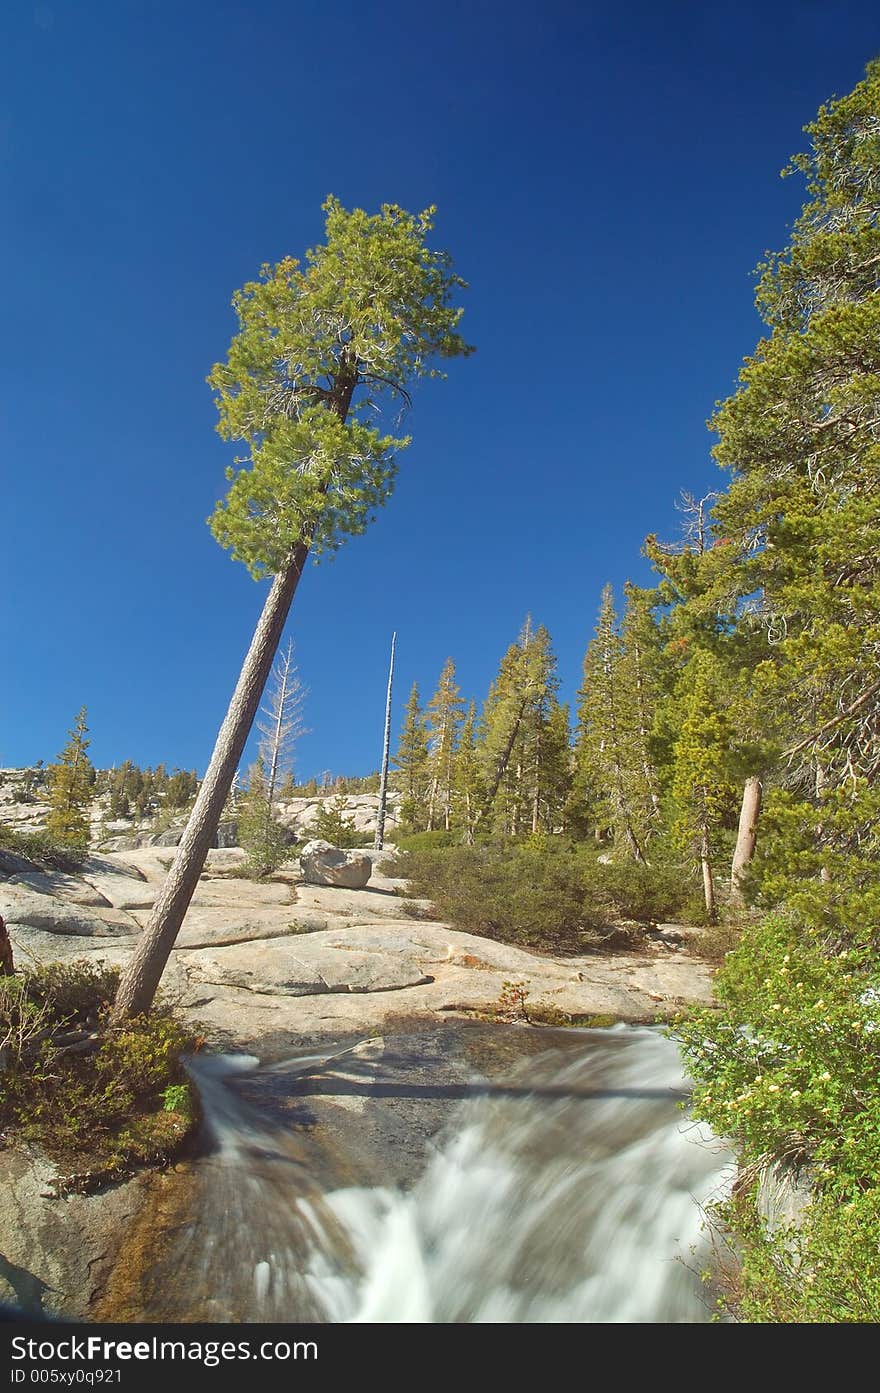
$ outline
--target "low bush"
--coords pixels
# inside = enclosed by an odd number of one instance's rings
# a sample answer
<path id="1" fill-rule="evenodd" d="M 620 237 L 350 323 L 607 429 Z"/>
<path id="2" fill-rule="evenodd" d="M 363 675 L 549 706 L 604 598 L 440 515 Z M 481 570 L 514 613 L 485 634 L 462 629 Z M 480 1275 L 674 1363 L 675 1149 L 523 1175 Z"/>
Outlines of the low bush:
<path id="1" fill-rule="evenodd" d="M 75 872 L 80 869 L 87 853 L 83 850 L 61 844 L 45 832 L 39 831 L 30 832 L 19 830 L 4 824 L 0 824 L 0 848 L 24 857 L 45 869 L 66 872 Z"/>
<path id="2" fill-rule="evenodd" d="M 622 917 L 645 923 L 655 923 L 670 919 L 699 924 L 705 923 L 705 908 L 694 873 L 690 868 L 679 863 L 652 857 L 650 865 L 639 864 L 633 861 L 609 864 L 594 863 L 590 873 L 590 882 L 599 894 L 607 900 Z"/>
<path id="3" fill-rule="evenodd" d="M 120 1174 L 137 1165 L 164 1159 L 177 1148 L 193 1124 L 193 1102 L 180 1055 L 197 1047 L 192 1033 L 161 1007 L 114 1030 L 107 1027 L 106 1012 L 115 994 L 118 972 L 82 962 L 69 965 L 54 965 L 0 979 L 0 1043 L 5 1047 L 6 1065 L 0 1072 L 0 1127 L 9 1136 L 37 1144 L 55 1161 L 82 1173 Z"/>
<path id="4" fill-rule="evenodd" d="M 415 895 L 432 900 L 439 916 L 463 930 L 510 942 L 578 952 L 589 940 L 589 931 L 598 925 L 588 914 L 582 874 L 576 857 L 569 847 L 544 855 L 522 846 L 489 846 L 472 848 L 460 847 L 405 852 L 399 859 L 400 873 L 407 877 Z"/>
<path id="5" fill-rule="evenodd" d="M 603 865 L 592 848 L 563 839 L 539 834 L 519 843 L 510 841 L 477 847 L 405 845 L 395 862 L 394 873 L 409 879 L 412 894 L 432 901 L 439 917 L 465 930 L 503 941 L 575 953 L 594 945 L 611 932 L 622 917 L 647 922 L 693 913 L 694 882 L 689 872 L 673 865 L 653 867 Z"/>
<path id="6" fill-rule="evenodd" d="M 399 850 L 416 851 L 441 849 L 462 845 L 462 836 L 460 832 L 448 831 L 441 829 L 429 831 L 408 831 L 400 829 L 393 834 L 395 843 Z"/>
<path id="7" fill-rule="evenodd" d="M 752 1321 L 829 1321 L 880 1320 L 880 1095 L 876 1084 L 880 1061 L 880 973 L 871 946 L 854 944 L 842 949 L 827 923 L 812 925 L 790 910 L 745 925 L 739 945 L 728 956 L 714 983 L 721 1010 L 697 1012 L 678 1025 L 688 1071 L 695 1083 L 693 1112 L 735 1143 L 741 1165 L 755 1169 L 782 1160 L 796 1167 L 807 1164 L 814 1197 L 798 1233 L 769 1235 L 758 1219 L 752 1194 L 741 1194 L 723 1213 L 743 1253 L 743 1275 L 736 1301 L 737 1314 Z"/>
<path id="8" fill-rule="evenodd" d="M 742 1193 L 725 1208 L 724 1215 L 729 1229 L 736 1233 L 741 1265 L 737 1280 L 723 1306 L 740 1320 L 755 1323 L 878 1323 L 880 1319 L 880 1189 L 872 1188 L 841 1204 L 833 1196 L 819 1195 L 807 1209 L 801 1229 L 788 1227 L 771 1234 L 757 1216 L 755 1191 Z"/>

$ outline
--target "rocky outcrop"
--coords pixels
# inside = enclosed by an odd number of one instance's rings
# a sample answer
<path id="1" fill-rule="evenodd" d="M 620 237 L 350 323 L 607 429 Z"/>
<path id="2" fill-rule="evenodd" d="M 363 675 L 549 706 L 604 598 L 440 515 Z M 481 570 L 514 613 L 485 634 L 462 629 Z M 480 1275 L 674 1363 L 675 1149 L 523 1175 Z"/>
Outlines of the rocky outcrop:
<path id="1" fill-rule="evenodd" d="M 342 850 L 334 848 L 330 843 L 322 840 L 314 840 L 307 843 L 300 854 L 300 862 L 304 878 L 307 883 L 355 890 L 364 888 L 371 878 L 373 867 L 372 859 L 359 851 Z"/>
<path id="2" fill-rule="evenodd" d="M 0 885 L 0 911 L 11 931 L 21 928 L 68 936 L 86 936 L 109 937 L 139 933 L 139 925 L 124 912 L 111 908 L 103 909 L 62 898 L 9 882 Z"/>
<path id="3" fill-rule="evenodd" d="M 711 1000 L 711 968 L 662 935 L 644 939 L 638 951 L 560 959 L 463 933 L 431 919 L 428 903 L 401 897 L 405 887 L 376 869 L 362 888 L 309 883 L 291 866 L 270 882 L 254 883 L 236 875 L 245 857 L 240 849 L 212 849 L 162 980 L 162 990 L 212 1042 L 256 1046 L 269 1034 L 384 1029 L 386 1017 L 403 1011 L 431 1018 L 448 1011 L 492 1012 L 507 981 L 519 981 L 537 1018 L 548 1010 L 571 1016 L 604 1015 L 626 1020 L 652 1019 L 692 1002 Z M 53 881 L 51 894 L 8 881 L 0 881 L 0 912 L 8 921 L 17 963 L 85 960 L 123 966 L 137 933 L 145 926 L 174 854 L 172 849 L 146 848 L 86 858 L 77 881 L 100 892 L 112 907 L 84 904 L 69 896 L 81 892 L 61 878 Z M 360 863 L 361 879 L 383 855 L 363 849 L 337 856 Z"/>
<path id="4" fill-rule="evenodd" d="M 806 1211 L 814 1197 L 812 1182 L 814 1169 L 808 1165 L 797 1168 L 783 1160 L 764 1166 L 759 1173 L 756 1197 L 756 1208 L 771 1237 L 783 1233 L 800 1228 Z"/>
<path id="5" fill-rule="evenodd" d="M 141 1205 L 148 1178 L 141 1176 L 92 1195 L 71 1194 L 61 1199 L 52 1196 L 57 1168 L 45 1158 L 6 1151 L 0 1188 L 0 1300 L 30 1317 L 84 1317 L 115 1260 L 121 1234 Z"/>
<path id="6" fill-rule="evenodd" d="M 23 856 L 0 848 L 0 878 L 8 878 L 14 875 L 34 873 L 39 872 L 40 868 L 34 862 Z"/>
<path id="7" fill-rule="evenodd" d="M 188 960 L 189 980 L 219 986 L 237 987 L 254 993 L 279 997 L 308 997 L 334 993 L 364 993 L 394 991 L 429 983 L 432 979 L 413 952 L 403 953 L 396 944 L 391 951 L 363 949 L 356 943 L 349 943 L 344 954 L 327 942 L 324 934 L 313 934 L 293 942 L 249 943 L 213 952 L 194 951 Z"/>

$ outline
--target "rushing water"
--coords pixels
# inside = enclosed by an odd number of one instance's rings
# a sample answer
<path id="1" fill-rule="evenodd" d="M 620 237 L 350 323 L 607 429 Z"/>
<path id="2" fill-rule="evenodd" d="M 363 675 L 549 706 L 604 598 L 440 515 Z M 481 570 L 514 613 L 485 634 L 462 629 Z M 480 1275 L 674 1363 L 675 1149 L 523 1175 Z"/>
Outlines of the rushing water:
<path id="1" fill-rule="evenodd" d="M 389 1322 L 694 1322 L 709 1319 L 708 1303 L 696 1271 L 701 1265 L 703 1207 L 723 1191 L 730 1179 L 730 1158 L 718 1141 L 690 1121 L 680 1105 L 687 1095 L 674 1044 L 653 1030 L 622 1028 L 610 1031 L 565 1032 L 565 1042 L 520 1062 L 500 1080 L 476 1080 L 435 1138 L 420 1176 L 409 1190 L 336 1183 L 332 1174 L 321 1176 L 299 1130 L 271 1123 L 243 1100 L 234 1080 L 257 1069 L 257 1061 L 242 1056 L 199 1061 L 193 1068 L 215 1146 L 202 1177 L 195 1214 L 175 1231 L 163 1266 L 184 1296 L 183 1318 Z M 294 1092 L 304 1074 L 339 1074 L 371 1054 L 369 1048 L 329 1057 L 325 1054 L 273 1066 Z"/>

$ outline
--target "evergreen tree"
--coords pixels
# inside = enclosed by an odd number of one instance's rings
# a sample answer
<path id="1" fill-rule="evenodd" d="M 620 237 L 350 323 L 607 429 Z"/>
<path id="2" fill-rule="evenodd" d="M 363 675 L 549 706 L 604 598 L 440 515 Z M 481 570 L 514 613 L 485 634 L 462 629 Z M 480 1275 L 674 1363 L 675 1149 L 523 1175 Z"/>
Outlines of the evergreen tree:
<path id="1" fill-rule="evenodd" d="M 430 785 L 430 757 L 428 736 L 425 717 L 420 705 L 418 686 L 414 683 L 405 710 L 405 716 L 397 751 L 392 762 L 400 777 L 400 787 L 402 795 L 401 814 L 402 821 L 414 830 L 425 830 L 428 818 L 428 797 Z"/>
<path id="2" fill-rule="evenodd" d="M 813 148 L 790 165 L 807 176 L 809 196 L 788 247 L 763 265 L 756 299 L 771 331 L 740 371 L 740 390 L 723 404 L 714 420 L 717 461 L 735 474 L 716 507 L 717 523 L 736 559 L 740 595 L 757 597 L 756 612 L 765 639 L 766 695 L 787 732 L 789 772 L 799 774 L 804 790 L 814 789 L 819 768 L 823 787 L 831 791 L 857 779 L 873 780 L 880 771 L 880 444 L 876 424 L 880 410 L 880 298 L 876 271 L 880 256 L 880 61 L 875 61 L 853 93 L 822 108 L 808 130 Z"/>
<path id="3" fill-rule="evenodd" d="M 185 808 L 192 797 L 196 794 L 198 782 L 195 771 L 185 771 L 176 768 L 169 778 L 165 789 L 163 805 L 171 809 Z"/>
<path id="4" fill-rule="evenodd" d="M 351 818 L 346 816 L 347 808 L 347 796 L 341 789 L 332 800 L 323 804 L 316 819 L 311 825 L 309 832 L 310 839 L 318 839 L 326 841 L 338 849 L 360 845 L 362 841 L 362 834 L 358 833 Z"/>
<path id="5" fill-rule="evenodd" d="M 728 665 L 728 707 L 741 756 L 742 810 L 732 873 L 733 898 L 742 900 L 742 878 L 754 849 L 762 795 L 778 833 L 783 824 L 793 846 L 802 844 L 806 875 L 826 843 L 825 867 L 840 863 L 840 820 L 822 813 L 823 806 L 836 809 L 837 792 L 867 790 L 880 770 L 880 452 L 874 423 L 880 411 L 880 306 L 875 269 L 880 255 L 880 154 L 876 134 L 880 105 L 880 63 L 873 63 L 853 94 L 825 106 L 807 130 L 813 149 L 793 161 L 789 171 L 805 172 L 810 196 L 787 248 L 762 265 L 757 304 L 771 330 L 740 372 L 740 389 L 720 407 L 712 423 L 719 437 L 714 456 L 733 473 L 729 487 L 713 501 L 708 529 L 677 553 L 648 539 L 647 550 L 663 573 L 677 642 L 693 651 L 706 647 Z M 853 829 L 852 854 L 864 843 L 856 808 L 844 819 Z M 791 801 L 800 797 L 800 822 Z"/>
<path id="6" fill-rule="evenodd" d="M 554 831 L 568 794 L 570 776 L 569 749 L 570 738 L 567 708 L 560 706 L 557 695 L 559 683 L 549 633 L 543 625 L 528 636 L 525 648 L 525 673 L 528 696 L 518 739 L 519 747 L 512 763 L 517 772 L 516 787 L 516 825 L 518 830 Z"/>
<path id="7" fill-rule="evenodd" d="M 512 835 L 553 828 L 561 818 L 570 779 L 568 720 L 557 700 L 558 680 L 549 634 L 543 626 L 534 629 L 528 616 L 517 641 L 505 652 L 482 713 L 478 748 L 483 771 L 484 799 L 478 822 L 490 815 L 497 831 Z"/>
<path id="8" fill-rule="evenodd" d="M 278 795 L 279 801 L 289 801 L 296 797 L 297 793 L 292 770 L 288 770 L 284 775 L 278 790 Z M 303 796 L 309 796 L 307 792 Z"/>
<path id="9" fill-rule="evenodd" d="M 376 420 L 382 401 L 409 402 L 409 385 L 423 377 L 441 375 L 435 361 L 471 352 L 457 330 L 463 312 L 451 303 L 464 283 L 453 273 L 450 255 L 427 247 L 434 209 L 414 216 L 388 203 L 373 217 L 360 210 L 348 212 L 332 197 L 326 201 L 326 242 L 308 251 L 304 267 L 289 256 L 242 289 L 233 300 L 240 324 L 226 362 L 215 366 L 209 380 L 217 395 L 222 437 L 243 442 L 249 453 L 243 468 L 229 470 L 230 488 L 210 522 L 215 536 L 256 577 L 274 577 L 194 808 L 154 911 L 121 978 L 113 1013 L 117 1022 L 149 1008 L 195 888 L 252 725 L 305 563 L 312 550 L 333 550 L 348 536 L 361 534 L 392 490 L 396 454 L 409 440 L 382 434 Z"/>
<path id="10" fill-rule="evenodd" d="M 49 784 L 48 793 L 49 810 L 46 822 L 46 830 L 51 837 L 61 843 L 76 848 L 88 848 L 90 830 L 89 811 L 94 795 L 95 771 L 87 755 L 89 745 L 86 709 L 84 705 L 78 713 L 67 743 L 55 764 L 48 767 Z"/>
<path id="11" fill-rule="evenodd" d="M 531 639 L 531 622 L 528 618 L 518 640 L 507 649 L 501 660 L 497 677 L 492 683 L 481 715 L 479 749 L 483 771 L 484 801 L 477 820 L 478 824 L 493 815 L 497 827 L 508 832 L 516 832 L 519 796 L 516 753 L 530 696 L 528 650 Z"/>
<path id="12" fill-rule="evenodd" d="M 131 814 L 131 798 L 133 791 L 133 780 L 134 768 L 132 762 L 127 760 L 117 768 L 111 771 L 108 782 L 109 796 L 109 815 L 111 819 L 128 818 Z"/>
<path id="13" fill-rule="evenodd" d="M 549 710 L 541 739 L 540 762 L 533 803 L 533 829 L 554 832 L 561 830 L 565 823 L 565 813 L 571 793 L 574 776 L 574 757 L 571 740 L 571 723 L 568 705 L 553 701 Z"/>
<path id="14" fill-rule="evenodd" d="M 258 757 L 249 770 L 247 789 L 238 801 L 237 814 L 238 842 L 247 854 L 246 864 L 249 874 L 255 879 L 262 879 L 280 866 L 288 858 L 288 836 L 276 820 L 269 795 L 267 775 L 262 757 Z"/>
<path id="15" fill-rule="evenodd" d="M 427 816 L 427 828 L 432 831 L 441 821 L 445 830 L 450 830 L 452 813 L 455 761 L 464 703 L 455 678 L 455 664 L 450 656 L 444 665 L 435 694 L 428 704 L 426 724 L 429 746 L 429 782 Z"/>
<path id="16" fill-rule="evenodd" d="M 472 845 L 479 811 L 483 803 L 485 793 L 481 772 L 481 767 L 476 738 L 477 717 L 475 703 L 471 700 L 462 727 L 454 768 L 454 824 L 463 829 L 465 841 Z"/>
<path id="17" fill-rule="evenodd" d="M 652 607 L 656 599 L 654 595 L 627 582 L 624 587 L 625 605 L 621 630 L 620 694 L 621 703 L 620 718 L 627 746 L 626 759 L 634 821 L 638 827 L 644 844 L 648 843 L 660 820 L 661 806 L 661 787 L 657 759 L 655 725 L 659 706 L 665 694 L 661 632 L 653 617 Z"/>
<path id="18" fill-rule="evenodd" d="M 595 635 L 585 654 L 582 685 L 579 691 L 577 755 L 581 785 L 591 791 L 598 818 L 598 830 L 610 832 L 615 846 L 625 847 L 628 855 L 640 863 L 646 862 L 643 845 L 647 830 L 641 818 L 646 809 L 643 798 L 644 778 L 637 752 L 635 757 L 632 737 L 633 693 L 625 691 L 626 674 L 624 652 L 611 586 L 604 587 Z"/>

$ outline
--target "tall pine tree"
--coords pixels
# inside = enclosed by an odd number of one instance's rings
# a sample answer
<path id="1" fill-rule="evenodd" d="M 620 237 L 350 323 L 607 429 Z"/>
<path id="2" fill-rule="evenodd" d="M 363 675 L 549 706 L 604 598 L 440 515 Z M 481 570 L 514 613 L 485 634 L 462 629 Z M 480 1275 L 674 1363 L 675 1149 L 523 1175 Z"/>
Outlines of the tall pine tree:
<path id="1" fill-rule="evenodd" d="M 477 820 L 485 795 L 479 755 L 477 748 L 477 717 L 475 703 L 471 700 L 462 727 L 454 771 L 454 791 L 455 825 L 463 830 L 465 842 L 469 845 L 473 844 Z"/>
<path id="2" fill-rule="evenodd" d="M 731 770 L 732 731 L 726 708 L 724 670 L 706 649 L 697 651 L 685 670 L 679 702 L 679 734 L 673 749 L 673 772 L 671 790 L 675 817 L 674 834 L 681 848 L 698 862 L 701 868 L 707 916 L 713 920 L 716 912 L 714 869 L 724 826 L 731 820 L 736 808 L 737 785 Z"/>
<path id="3" fill-rule="evenodd" d="M 428 703 L 426 723 L 429 743 L 429 782 L 427 816 L 427 829 L 432 830 L 442 824 L 445 831 L 450 829 L 452 816 L 455 762 L 464 703 L 455 678 L 455 664 L 450 656 L 444 665 L 435 694 Z"/>
<path id="4" fill-rule="evenodd" d="M 399 783 L 402 797 L 401 810 L 402 821 L 413 830 L 422 830 L 427 827 L 428 813 L 428 798 L 430 783 L 430 760 L 428 736 L 425 717 L 420 704 L 418 686 L 414 683 L 406 705 L 404 722 L 395 756 L 391 763 L 400 776 Z"/>
<path id="5" fill-rule="evenodd" d="M 638 862 L 644 863 L 645 828 L 641 820 L 645 807 L 642 795 L 644 776 L 634 757 L 632 736 L 633 694 L 625 689 L 627 678 L 624 662 L 624 651 L 611 586 L 607 585 L 603 591 L 596 630 L 585 655 L 582 685 L 578 693 L 577 759 L 580 785 L 590 792 L 598 820 L 598 830 L 610 833 L 615 847 L 625 848 L 626 854 Z"/>
<path id="6" fill-rule="evenodd" d="M 48 768 L 48 794 L 49 810 L 45 827 L 50 836 L 62 844 L 77 848 L 88 848 L 90 832 L 89 810 L 94 796 L 95 772 L 87 753 L 89 745 L 86 709 L 84 705 L 78 713 L 67 742 L 56 763 Z"/>

